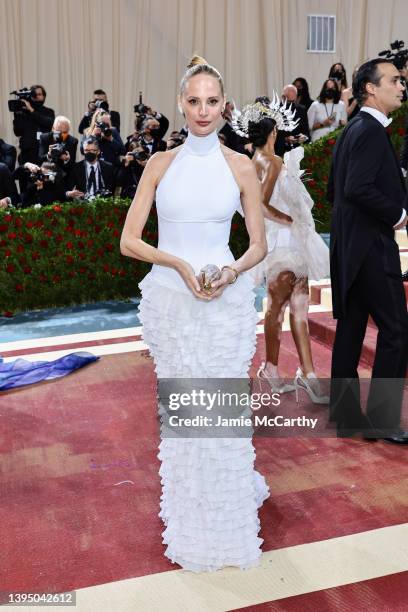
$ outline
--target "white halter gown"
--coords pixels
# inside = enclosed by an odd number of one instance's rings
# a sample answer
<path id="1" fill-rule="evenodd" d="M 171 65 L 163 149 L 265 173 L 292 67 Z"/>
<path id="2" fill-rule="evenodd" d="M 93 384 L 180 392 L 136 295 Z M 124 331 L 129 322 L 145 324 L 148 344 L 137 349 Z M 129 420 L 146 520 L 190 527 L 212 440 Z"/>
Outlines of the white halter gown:
<path id="1" fill-rule="evenodd" d="M 160 516 L 164 523 L 163 542 L 167 545 L 165 556 L 185 569 L 196 571 L 213 571 L 225 566 L 251 567 L 259 563 L 262 540 L 258 535 L 260 526 L 257 509 L 270 494 L 264 478 L 254 469 L 255 453 L 251 438 L 162 438 L 159 447 L 160 471 L 162 492 Z M 216 299 L 207 303 L 195 297 L 175 270 L 154 264 L 152 269 L 141 282 L 140 318 L 143 325 L 143 336 L 153 358 L 158 378 L 246 378 L 255 348 L 257 315 L 254 305 L 253 281 L 244 273 Z M 182 258 L 191 264 L 197 274 L 205 264 L 227 265 L 235 261 L 228 245 L 232 217 L 240 204 L 240 191 L 221 150 L 217 132 L 198 138 L 190 133 L 161 180 L 156 193 L 159 234 L 158 248 Z"/>

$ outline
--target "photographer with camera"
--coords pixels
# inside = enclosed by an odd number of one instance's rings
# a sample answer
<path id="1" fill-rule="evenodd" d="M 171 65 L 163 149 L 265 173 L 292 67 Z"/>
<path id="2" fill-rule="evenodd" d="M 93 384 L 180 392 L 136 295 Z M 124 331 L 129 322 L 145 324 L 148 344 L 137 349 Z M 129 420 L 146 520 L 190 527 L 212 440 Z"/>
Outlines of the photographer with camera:
<path id="1" fill-rule="evenodd" d="M 145 105 L 142 100 L 142 92 L 139 92 L 139 103 L 134 106 L 134 110 L 136 117 L 136 129 L 140 130 L 143 122 L 148 116 L 153 118 L 157 120 L 159 125 L 158 130 L 156 137 L 157 140 L 162 140 L 168 129 L 169 125 L 169 120 L 162 114 L 154 110 L 149 106 Z"/>
<path id="2" fill-rule="evenodd" d="M 74 164 L 71 169 L 66 182 L 66 194 L 67 199 L 91 199 L 97 195 L 101 195 L 105 196 L 113 194 L 116 184 L 116 171 L 114 166 L 110 163 L 100 158 L 100 140 L 94 136 L 90 136 L 83 141 L 83 149 L 84 159 Z"/>
<path id="3" fill-rule="evenodd" d="M 41 134 L 40 138 L 39 157 L 41 162 L 46 161 L 50 161 L 57 164 L 60 169 L 67 173 L 71 167 L 75 162 L 78 143 L 77 139 L 70 135 L 71 122 L 67 117 L 61 116 L 57 116 L 54 121 L 51 132 L 45 134 Z"/>
<path id="4" fill-rule="evenodd" d="M 11 173 L 15 170 L 16 158 L 17 155 L 15 147 L 7 143 L 2 139 L 0 137 L 0 163 L 6 165 Z"/>
<path id="5" fill-rule="evenodd" d="M 151 155 L 147 147 L 146 147 L 139 141 L 131 141 L 129 145 L 129 150 L 123 159 L 121 168 L 119 170 L 117 178 L 117 183 L 121 188 L 120 197 L 126 197 L 133 198 L 136 192 L 137 187 L 147 162 Z"/>
<path id="6" fill-rule="evenodd" d="M 12 92 L 18 99 L 9 101 L 9 110 L 14 113 L 13 126 L 14 134 L 20 138 L 19 144 L 20 150 L 18 160 L 21 166 L 27 162 L 39 164 L 39 142 L 40 134 L 48 132 L 51 130 L 55 115 L 54 110 L 44 106 L 46 95 L 46 91 L 42 85 L 33 85 L 30 90 L 21 90 Z"/>
<path id="7" fill-rule="evenodd" d="M 93 136 L 98 139 L 100 151 L 100 156 L 101 160 L 107 161 L 115 166 L 119 167 L 121 162 L 121 156 L 125 155 L 126 151 L 121 138 L 116 128 L 112 127 L 110 116 L 105 110 L 99 109 L 93 115 L 90 127 L 86 130 L 81 143 L 81 153 L 84 140 L 90 136 Z"/>
<path id="8" fill-rule="evenodd" d="M 21 207 L 28 207 L 36 204 L 47 205 L 57 201 L 62 203 L 65 199 L 64 173 L 52 162 L 44 161 L 41 166 L 28 162 L 16 169 L 13 176 L 21 181 L 21 175 L 25 174 L 26 178 L 25 181 L 27 186 L 21 194 Z"/>
<path id="9" fill-rule="evenodd" d="M 170 150 L 179 146 L 183 144 L 185 140 L 185 136 L 179 132 L 178 131 L 175 131 L 171 132 L 170 136 L 167 141 L 167 150 Z"/>
<path id="10" fill-rule="evenodd" d="M 17 191 L 16 186 L 11 173 L 8 166 L 4 163 L 0 163 L 0 209 L 8 208 L 12 206 L 16 206 L 20 201 L 20 197 Z"/>
<path id="11" fill-rule="evenodd" d="M 109 109 L 109 104 L 106 93 L 101 89 L 96 89 L 93 93 L 93 99 L 88 102 L 88 110 L 83 117 L 79 125 L 78 131 L 82 135 L 86 129 L 90 127 L 92 118 L 96 110 L 102 109 L 110 113 L 112 126 L 116 128 L 119 133 L 120 131 L 120 116 L 119 112 Z"/>
<path id="12" fill-rule="evenodd" d="M 158 119 L 152 116 L 147 115 L 143 121 L 141 127 L 141 134 L 140 141 L 148 148 L 151 155 L 158 151 L 165 151 L 167 147 L 166 142 L 160 138 L 160 125 Z"/>

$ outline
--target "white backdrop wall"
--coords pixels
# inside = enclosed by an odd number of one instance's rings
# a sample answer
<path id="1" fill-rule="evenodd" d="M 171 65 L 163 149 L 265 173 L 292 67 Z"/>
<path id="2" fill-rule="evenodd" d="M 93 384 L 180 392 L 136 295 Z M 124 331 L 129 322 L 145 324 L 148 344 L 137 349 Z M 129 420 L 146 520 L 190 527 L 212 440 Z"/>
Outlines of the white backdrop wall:
<path id="1" fill-rule="evenodd" d="M 43 84 L 48 92 L 46 105 L 71 118 L 75 133 L 92 91 L 100 87 L 107 91 L 112 108 L 121 112 L 123 137 L 133 131 L 133 104 L 137 102 L 139 89 L 143 91 L 145 101 L 168 116 L 172 127 L 182 125 L 175 105 L 178 83 L 192 54 L 197 52 L 218 68 L 224 76 L 228 93 L 240 105 L 260 94 L 269 94 L 299 76 L 304 76 L 311 85 L 312 98 L 317 95 L 332 63 L 342 60 L 350 77 L 354 67 L 369 57 L 374 57 L 395 38 L 408 39 L 408 2 L 403 0 L 257 0 L 0 0 L 0 137 L 15 143 L 7 100 L 11 90 L 36 83 Z M 306 53 L 307 14 L 332 14 L 337 16 L 337 48 L 334 54 Z"/>

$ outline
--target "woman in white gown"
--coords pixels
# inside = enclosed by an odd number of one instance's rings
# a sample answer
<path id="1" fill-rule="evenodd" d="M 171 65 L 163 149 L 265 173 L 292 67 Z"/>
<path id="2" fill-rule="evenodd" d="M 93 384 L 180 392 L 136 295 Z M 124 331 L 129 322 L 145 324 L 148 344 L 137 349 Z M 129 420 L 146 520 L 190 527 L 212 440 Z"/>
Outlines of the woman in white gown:
<path id="1" fill-rule="evenodd" d="M 253 160 L 262 189 L 268 249 L 268 256 L 251 271 L 257 285 L 266 280 L 268 302 L 264 321 L 266 352 L 266 360 L 258 371 L 258 377 L 266 379 L 274 391 L 285 392 L 300 388 L 304 389 L 315 403 L 327 404 L 330 398 L 322 393 L 314 369 L 308 325 L 309 292 L 307 279 L 318 280 L 328 277 L 330 272 L 328 247 L 316 232 L 311 210 L 314 204 L 301 180 L 300 162 L 304 155 L 303 147 L 298 147 L 285 154 L 283 164 L 281 158 L 275 154 L 274 146 L 278 129 L 290 131 L 296 126 L 290 108 L 283 106 L 276 95 L 268 107 L 259 102 L 245 107 L 241 115 L 234 120 L 235 130 L 248 137 L 255 150 Z M 278 363 L 283 319 L 287 304 L 290 309 L 290 326 L 300 360 L 293 385 L 285 384 L 279 377 Z"/>
<path id="2" fill-rule="evenodd" d="M 144 339 L 150 349 L 158 379 L 175 378 L 246 378 L 255 347 L 257 314 L 254 305 L 253 283 L 244 272 L 262 260 L 266 253 L 266 243 L 259 185 L 254 168 L 249 159 L 220 145 L 216 130 L 226 100 L 221 75 L 207 63 L 191 67 L 182 79 L 178 103 L 190 131 L 184 145 L 167 152 L 156 153 L 148 162 L 126 220 L 121 241 L 121 251 L 125 255 L 153 263 L 152 269 L 140 284 L 142 295 L 140 310 Z M 160 447 L 162 494 L 160 515 L 164 523 L 163 541 L 167 546 L 165 555 L 185 569 L 196 571 L 212 571 L 227 566 L 249 568 L 259 563 L 262 539 L 258 537 L 260 526 L 257 509 L 270 494 L 264 478 L 254 470 L 255 454 L 251 438 L 161 438 Z M 236 262 L 228 246 L 232 217 L 242 202 L 251 245 Z M 159 241 L 157 249 L 142 241 L 141 235 L 155 197 L 159 228 Z M 220 279 L 212 283 L 211 292 L 206 292 L 196 276 L 207 263 L 224 267 Z"/>

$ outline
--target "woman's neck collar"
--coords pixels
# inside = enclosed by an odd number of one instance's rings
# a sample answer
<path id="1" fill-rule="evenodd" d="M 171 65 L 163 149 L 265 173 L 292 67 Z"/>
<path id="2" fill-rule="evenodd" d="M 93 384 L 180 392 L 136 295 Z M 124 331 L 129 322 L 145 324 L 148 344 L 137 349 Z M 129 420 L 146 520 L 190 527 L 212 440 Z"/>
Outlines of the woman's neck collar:
<path id="1" fill-rule="evenodd" d="M 190 130 L 185 141 L 185 145 L 193 154 L 200 155 L 206 155 L 220 149 L 220 143 L 218 137 L 217 131 L 215 130 L 208 135 L 202 136 L 197 136 L 193 134 Z"/>

